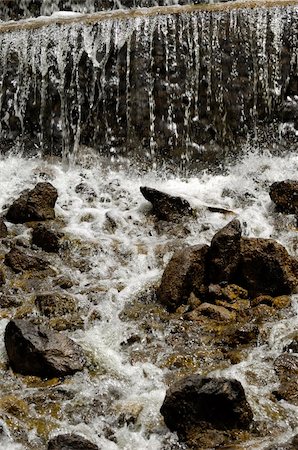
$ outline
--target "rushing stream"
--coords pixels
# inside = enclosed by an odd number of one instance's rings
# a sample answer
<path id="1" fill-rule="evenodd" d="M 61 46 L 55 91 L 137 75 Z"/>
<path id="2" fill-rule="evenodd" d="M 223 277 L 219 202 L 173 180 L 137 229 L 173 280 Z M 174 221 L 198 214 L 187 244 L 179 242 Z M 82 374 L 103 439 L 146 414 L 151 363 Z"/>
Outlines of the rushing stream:
<path id="1" fill-rule="evenodd" d="M 60 254 L 46 254 L 52 271 L 46 278 L 20 274 L 8 279 L 0 295 L 14 297 L 15 306 L 0 309 L 0 450 L 45 450 L 50 437 L 59 433 L 77 432 L 104 450 L 184 450 L 189 448 L 165 427 L 160 411 L 167 388 L 175 378 L 193 372 L 238 379 L 242 384 L 254 414 L 254 428 L 228 449 L 261 450 L 273 444 L 282 445 L 298 433 L 298 407 L 284 400 L 278 400 L 271 394 L 280 385 L 272 363 L 297 335 L 298 295 L 291 295 L 291 306 L 264 321 L 256 345 L 243 350 L 237 361 L 213 338 L 212 331 L 204 335 L 184 323 L 178 313 L 171 316 L 156 300 L 155 292 L 165 267 L 175 250 L 187 245 L 209 244 L 215 232 L 236 216 L 241 222 L 244 236 L 274 238 L 298 259 L 297 217 L 276 212 L 269 196 L 269 186 L 276 181 L 297 178 L 298 162 L 297 101 L 298 59 L 297 6 L 285 7 L 216 13 L 200 12 L 119 19 L 110 18 L 94 23 L 54 24 L 5 32 L 0 23 L 0 141 L 3 152 L 0 156 L 0 209 L 4 211 L 24 189 L 33 188 L 39 181 L 50 181 L 58 190 L 55 222 L 63 235 Z M 16 374 L 9 368 L 3 338 L 6 325 L 12 317 L 38 319 L 40 315 L 34 303 L 35 294 L 59 289 L 57 280 L 62 276 L 71 281 L 66 291 L 78 301 L 79 316 L 65 332 L 83 347 L 88 362 L 84 370 L 64 379 L 45 380 Z M 140 190 L 144 184 L 187 199 L 198 215 L 181 224 L 158 224 Z M 31 229 L 26 225 L 7 223 L 10 242 L 27 250 L 30 246 Z M 59 11 L 59 2 L 43 1 L 41 15 Z M 1 263 L 10 245 L 4 238 L 0 243 Z M 86 1 L 80 12 L 94 12 L 94 1 Z M 241 134 L 241 152 L 230 151 Z M 22 0 L 19 4 L 25 11 L 30 2 Z M 216 212 L 209 207 L 223 208 Z M 58 317 L 51 322 L 59 325 Z"/>

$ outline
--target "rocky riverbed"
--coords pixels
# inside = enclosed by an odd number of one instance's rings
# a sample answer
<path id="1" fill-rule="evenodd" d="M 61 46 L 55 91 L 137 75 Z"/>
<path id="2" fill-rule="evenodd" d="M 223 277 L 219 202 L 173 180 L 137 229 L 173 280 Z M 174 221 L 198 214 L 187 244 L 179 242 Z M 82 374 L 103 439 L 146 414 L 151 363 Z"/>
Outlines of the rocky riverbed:
<path id="1" fill-rule="evenodd" d="M 1 359 L 2 397 L 0 403 L 1 445 L 8 449 L 55 449 L 67 444 L 70 449 L 175 449 L 200 448 L 267 449 L 278 443 L 278 449 L 294 449 L 297 430 L 297 279 L 296 182 L 272 183 L 295 178 L 298 162 L 295 154 L 281 158 L 267 154 L 248 153 L 242 161 L 226 167 L 216 175 L 206 172 L 191 174 L 165 172 L 161 175 L 136 171 L 128 176 L 124 167 L 109 165 L 101 158 L 85 148 L 77 163 L 65 169 L 59 161 L 13 156 L 1 158 L 1 279 Z M 197 395 L 199 408 L 194 410 L 191 401 Z"/>

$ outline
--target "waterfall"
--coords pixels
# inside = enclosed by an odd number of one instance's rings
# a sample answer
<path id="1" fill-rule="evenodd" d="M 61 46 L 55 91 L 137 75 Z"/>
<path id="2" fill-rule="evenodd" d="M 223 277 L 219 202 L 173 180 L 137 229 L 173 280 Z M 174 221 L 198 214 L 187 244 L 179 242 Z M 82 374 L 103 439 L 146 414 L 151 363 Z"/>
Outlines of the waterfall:
<path id="1" fill-rule="evenodd" d="M 281 126 L 286 121 L 291 102 L 295 102 L 297 73 L 298 38 L 297 33 L 298 15 L 297 6 L 271 8 L 239 9 L 217 12 L 196 10 L 178 14 L 143 15 L 105 18 L 99 20 L 73 24 L 50 24 L 46 26 L 1 32 L 0 74 L 1 86 L 0 113 L 1 145 L 3 149 L 15 144 L 38 147 L 46 153 L 72 153 L 79 144 L 89 146 L 104 154 L 130 155 L 135 154 L 144 158 L 182 156 L 188 153 L 195 161 L 210 143 L 233 147 L 237 141 L 245 140 L 248 134 L 256 131 L 258 127 L 272 126 L 272 140 L 279 138 Z M 294 125 L 294 131 L 286 136 L 290 141 L 296 133 Z"/>

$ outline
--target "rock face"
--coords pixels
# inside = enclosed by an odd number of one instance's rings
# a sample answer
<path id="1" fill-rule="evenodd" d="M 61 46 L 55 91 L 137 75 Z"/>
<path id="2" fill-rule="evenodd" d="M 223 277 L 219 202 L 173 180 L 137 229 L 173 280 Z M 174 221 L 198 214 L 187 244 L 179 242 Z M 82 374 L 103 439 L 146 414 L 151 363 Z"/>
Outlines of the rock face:
<path id="1" fill-rule="evenodd" d="M 173 196 L 152 188 L 146 187 L 140 187 L 141 192 L 145 198 L 147 200 L 152 203 L 153 208 L 153 212 L 158 219 L 166 221 L 178 221 L 182 218 L 186 216 L 194 216 L 194 212 L 191 207 L 187 200 L 180 198 L 182 197 Z"/>
<path id="2" fill-rule="evenodd" d="M 61 235 L 55 232 L 45 225 L 39 224 L 32 232 L 32 244 L 33 244 L 41 248 L 47 252 L 58 252 L 60 247 L 60 243 L 59 242 Z"/>
<path id="3" fill-rule="evenodd" d="M 205 261 L 208 249 L 208 246 L 196 245 L 176 252 L 169 262 L 163 274 L 160 286 L 157 292 L 158 300 L 170 310 L 174 310 L 181 304 L 186 303 L 194 285 L 198 287 L 205 283 Z"/>
<path id="4" fill-rule="evenodd" d="M 250 425 L 253 419 L 253 414 L 247 401 L 245 395 L 242 385 L 236 380 L 205 378 L 197 374 L 195 374 L 180 380 L 168 389 L 165 399 L 161 408 L 161 413 L 163 416 L 166 424 L 171 431 L 176 431 L 182 435 L 194 427 L 201 427 L 221 430 L 232 429 L 247 429 Z"/>
<path id="5" fill-rule="evenodd" d="M 23 192 L 17 200 L 15 200 L 8 210 L 6 218 L 9 222 L 16 223 L 23 223 L 31 221 L 42 221 L 56 218 L 54 208 L 58 195 L 56 188 L 47 182 L 40 182 L 32 190 Z"/>
<path id="6" fill-rule="evenodd" d="M 212 239 L 210 249 L 208 253 L 208 278 L 211 283 L 217 283 L 225 281 L 230 282 L 233 278 L 238 267 L 240 256 L 241 226 L 239 220 L 234 219 L 223 228 L 216 233 Z"/>
<path id="7" fill-rule="evenodd" d="M 289 255 L 285 248 L 275 241 L 270 239 L 250 238 L 242 238 L 241 243 L 241 261 L 238 268 L 239 284 L 248 290 L 251 296 L 256 296 L 262 294 L 276 296 L 292 293 L 297 288 L 298 276 L 297 261 Z"/>
<path id="8" fill-rule="evenodd" d="M 7 237 L 8 233 L 7 227 L 2 218 L 0 218 L 0 238 L 4 238 Z"/>
<path id="9" fill-rule="evenodd" d="M 48 446 L 48 450 L 100 450 L 98 446 L 92 443 L 86 439 L 79 435 L 73 434 L 67 434 L 61 435 L 56 436 L 49 441 Z"/>
<path id="10" fill-rule="evenodd" d="M 296 214 L 298 211 L 298 181 L 284 180 L 286 181 L 276 182 L 271 185 L 269 194 L 271 199 L 275 204 L 278 210 L 285 213 L 292 214 Z"/>
<path id="11" fill-rule="evenodd" d="M 28 270 L 42 270 L 46 269 L 49 265 L 49 263 L 43 259 L 29 254 L 24 252 L 18 248 L 15 247 L 10 250 L 10 252 L 5 255 L 4 263 L 9 267 L 16 273 L 21 272 Z"/>
<path id="12" fill-rule="evenodd" d="M 47 378 L 65 376 L 83 369 L 85 363 L 85 359 L 81 347 L 63 334 L 55 332 L 44 326 L 36 326 L 26 320 L 13 320 L 8 323 L 5 332 L 5 345 L 11 367 L 16 372 L 26 375 L 33 375 Z"/>

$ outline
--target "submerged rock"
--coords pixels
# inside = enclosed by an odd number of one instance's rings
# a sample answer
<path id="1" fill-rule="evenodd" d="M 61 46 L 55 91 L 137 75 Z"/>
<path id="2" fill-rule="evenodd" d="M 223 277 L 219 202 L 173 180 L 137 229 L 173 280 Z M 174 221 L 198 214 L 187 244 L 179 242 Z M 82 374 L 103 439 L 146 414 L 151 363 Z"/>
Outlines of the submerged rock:
<path id="1" fill-rule="evenodd" d="M 159 289 L 158 288 L 157 294 L 158 300 L 170 310 L 174 310 L 182 304 L 187 302 L 191 292 L 195 286 L 198 290 L 201 285 L 204 285 L 205 281 L 205 262 L 208 246 L 204 245 L 195 245 L 175 252 L 164 271 Z"/>
<path id="2" fill-rule="evenodd" d="M 234 219 L 215 234 L 211 242 L 210 249 L 208 253 L 208 276 L 210 283 L 229 282 L 232 280 L 237 270 L 240 259 L 241 226 L 238 219 Z"/>
<path id="3" fill-rule="evenodd" d="M 10 252 L 5 255 L 4 263 L 9 267 L 16 273 L 21 272 L 28 270 L 45 270 L 49 265 L 48 261 L 35 256 L 24 252 L 18 248 L 15 247 L 10 250 Z"/>
<path id="4" fill-rule="evenodd" d="M 4 337 L 6 350 L 11 367 L 16 372 L 25 375 L 33 375 L 46 378 L 65 376 L 76 372 L 82 370 L 85 363 L 85 359 L 81 347 L 62 333 L 55 332 L 43 325 L 37 326 L 24 319 L 22 320 L 13 320 L 9 322 L 6 328 Z"/>
<path id="5" fill-rule="evenodd" d="M 286 249 L 280 244 L 272 239 L 250 238 L 242 238 L 241 243 L 241 261 L 238 268 L 238 283 L 249 291 L 250 296 L 264 295 L 277 296 L 289 294 L 296 290 L 298 283 L 298 268 L 297 261 L 289 255 Z"/>
<path id="6" fill-rule="evenodd" d="M 284 180 L 286 181 L 276 182 L 271 185 L 269 194 L 271 199 L 275 204 L 278 210 L 285 213 L 292 214 L 296 214 L 298 211 L 298 181 Z"/>
<path id="7" fill-rule="evenodd" d="M 3 219 L 4 218 L 0 218 L 0 238 L 6 238 L 8 234 L 7 226 L 6 225 Z"/>
<path id="8" fill-rule="evenodd" d="M 75 434 L 65 434 L 56 436 L 49 441 L 48 446 L 48 450 L 100 450 L 98 446 L 86 439 L 79 435 Z"/>
<path id="9" fill-rule="evenodd" d="M 58 253 L 60 246 L 60 238 L 63 235 L 54 231 L 47 226 L 42 224 L 38 224 L 38 226 L 33 229 L 32 234 L 32 244 L 37 246 L 43 249 L 44 251 Z"/>
<path id="10" fill-rule="evenodd" d="M 228 321 L 226 322 L 234 321 L 236 317 L 235 313 L 222 306 L 210 304 L 211 303 L 203 303 L 196 309 L 200 314 L 218 321 Z"/>
<path id="11" fill-rule="evenodd" d="M 164 418 L 165 423 L 171 431 L 176 431 L 183 435 L 193 428 L 202 427 L 203 430 L 212 429 L 224 430 L 235 429 L 248 429 L 253 419 L 253 413 L 246 399 L 243 387 L 239 381 L 233 379 L 215 378 L 206 378 L 196 374 L 181 379 L 169 388 L 160 411 Z"/>
<path id="12" fill-rule="evenodd" d="M 152 204 L 153 208 L 153 212 L 158 219 L 166 221 L 172 221 L 174 222 L 186 216 L 194 216 L 195 214 L 188 201 L 182 198 L 177 196 L 173 196 L 155 189 L 147 187 L 140 187 L 141 192 L 147 201 L 148 200 Z"/>
<path id="13" fill-rule="evenodd" d="M 22 193 L 19 198 L 15 200 L 11 206 L 10 206 L 6 215 L 6 219 L 10 222 L 15 223 L 23 223 L 31 221 L 42 221 L 56 218 L 54 208 L 58 196 L 57 189 L 48 182 L 39 182 L 31 191 L 27 190 Z"/>
<path id="14" fill-rule="evenodd" d="M 266 449 L 263 450 L 297 450 L 298 446 L 298 434 L 288 442 L 283 444 L 276 444 L 266 448 Z"/>

